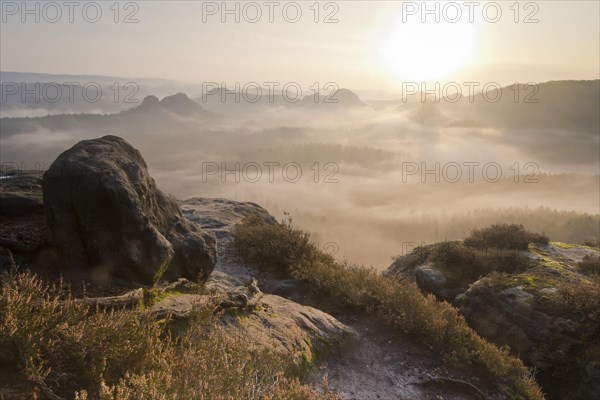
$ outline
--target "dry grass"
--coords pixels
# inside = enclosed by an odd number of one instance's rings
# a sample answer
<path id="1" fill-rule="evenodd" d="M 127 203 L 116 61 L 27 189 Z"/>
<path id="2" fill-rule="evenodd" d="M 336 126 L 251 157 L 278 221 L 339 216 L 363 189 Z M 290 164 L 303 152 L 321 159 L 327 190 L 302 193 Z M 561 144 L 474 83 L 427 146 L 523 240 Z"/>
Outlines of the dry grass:
<path id="1" fill-rule="evenodd" d="M 555 296 L 550 297 L 550 303 L 551 309 L 554 314 L 563 316 L 575 319 L 579 317 L 581 321 L 588 321 L 590 326 L 583 325 L 584 328 L 590 328 L 596 336 L 599 334 L 597 321 L 600 320 L 600 277 L 596 276 L 589 281 L 566 282 L 559 287 Z"/>
<path id="2" fill-rule="evenodd" d="M 285 354 L 252 350 L 241 340 L 232 338 L 214 322 L 214 309 L 204 310 L 198 314 L 187 330 L 176 337 L 165 330 L 163 324 L 145 317 L 141 312 L 124 310 L 112 311 L 92 310 L 76 302 L 59 288 L 45 286 L 33 273 L 12 271 L 0 274 L 0 356 L 3 366 L 17 370 L 22 380 L 48 386 L 53 391 L 64 398 L 112 400 L 207 399 L 288 399 L 292 400 L 335 399 L 332 395 L 320 395 L 298 381 L 293 368 Z"/>
<path id="3" fill-rule="evenodd" d="M 578 263 L 578 267 L 584 274 L 591 275 L 600 275 L 600 256 L 587 255 Z"/>
<path id="4" fill-rule="evenodd" d="M 463 317 L 449 304 L 437 302 L 433 296 L 423 296 L 414 284 L 400 282 L 383 276 L 372 269 L 339 263 L 312 244 L 309 235 L 293 226 L 290 219 L 279 225 L 269 224 L 259 218 L 250 218 L 237 225 L 234 231 L 234 246 L 238 254 L 248 262 L 260 267 L 278 272 L 306 282 L 319 291 L 322 296 L 332 303 L 362 312 L 371 312 L 389 327 L 432 347 L 439 352 L 444 362 L 455 368 L 476 368 L 484 372 L 506 393 L 521 399 L 543 399 L 542 392 L 520 360 L 510 355 L 507 349 L 499 349 L 478 336 L 466 323 Z"/>

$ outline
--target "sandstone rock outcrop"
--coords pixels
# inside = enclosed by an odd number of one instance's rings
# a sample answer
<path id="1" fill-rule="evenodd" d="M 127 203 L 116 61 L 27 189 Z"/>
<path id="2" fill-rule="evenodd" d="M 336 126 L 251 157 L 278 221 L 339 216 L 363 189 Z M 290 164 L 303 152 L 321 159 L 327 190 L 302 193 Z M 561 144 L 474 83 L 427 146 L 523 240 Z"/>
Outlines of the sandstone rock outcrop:
<path id="1" fill-rule="evenodd" d="M 148 172 L 147 166 L 139 151 L 121 138 L 114 136 L 106 136 L 98 139 L 82 141 L 60 155 L 44 175 L 43 182 L 44 208 L 53 243 L 60 249 L 62 261 L 66 266 L 87 269 L 96 277 L 117 277 L 134 282 L 151 284 L 161 279 L 173 280 L 182 277 L 195 281 L 208 279 L 216 263 L 216 244 L 214 235 L 202 230 L 199 225 L 184 218 L 176 201 L 159 190 Z"/>
<path id="2" fill-rule="evenodd" d="M 459 243 L 450 244 L 444 243 L 437 246 L 447 251 L 435 253 L 435 245 L 425 246 L 397 259 L 386 271 L 386 275 L 401 279 L 413 279 L 423 291 L 434 294 L 438 299 L 452 302 L 480 336 L 500 346 L 507 346 L 527 364 L 537 370 L 536 377 L 550 398 L 571 399 L 595 399 L 600 397 L 600 364 L 597 358 L 600 351 L 600 313 L 597 308 L 597 296 L 593 277 L 584 272 L 578 264 L 587 256 L 599 262 L 600 249 L 554 242 L 547 245 L 530 244 L 528 250 L 518 252 L 513 261 L 516 266 L 512 272 L 506 272 L 511 259 L 502 252 L 489 250 L 482 254 L 473 253 Z"/>

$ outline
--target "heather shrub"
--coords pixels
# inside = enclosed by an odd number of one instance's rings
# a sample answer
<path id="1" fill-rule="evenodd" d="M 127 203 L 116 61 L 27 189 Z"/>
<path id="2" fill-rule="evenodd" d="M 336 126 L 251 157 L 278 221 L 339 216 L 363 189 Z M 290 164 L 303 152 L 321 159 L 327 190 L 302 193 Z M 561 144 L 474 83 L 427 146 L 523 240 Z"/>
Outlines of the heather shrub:
<path id="1" fill-rule="evenodd" d="M 325 301 L 351 308 L 356 312 L 368 312 L 390 328 L 434 348 L 445 363 L 456 368 L 478 367 L 504 390 L 517 398 L 543 399 L 541 391 L 520 360 L 510 355 L 507 349 L 499 349 L 478 336 L 466 323 L 463 317 L 448 303 L 436 301 L 433 296 L 423 296 L 415 284 L 397 281 L 383 276 L 372 269 L 338 262 L 311 243 L 309 234 L 294 227 L 289 219 L 278 225 L 268 224 L 261 219 L 250 217 L 236 226 L 233 233 L 235 249 L 240 257 L 256 266 L 285 273 L 296 279 L 304 281 L 316 290 Z"/>
<path id="2" fill-rule="evenodd" d="M 125 309 L 110 311 L 92 309 L 80 303 L 61 290 L 60 285 L 48 286 L 32 273 L 11 271 L 0 273 L 0 361 L 3 367 L 18 371 L 23 383 L 28 382 L 46 391 L 45 397 L 59 396 L 66 399 L 134 400 L 193 399 L 266 399 L 270 398 L 297 400 L 320 399 L 336 399 L 332 394 L 320 395 L 299 382 L 296 368 L 291 364 L 289 355 L 252 349 L 240 339 L 230 337 L 225 330 L 216 323 L 216 309 L 197 310 L 189 328 L 174 337 L 164 328 L 166 324 L 150 319 L 142 311 Z"/>
<path id="3" fill-rule="evenodd" d="M 583 244 L 589 247 L 593 247 L 600 248 L 600 238 L 599 238 L 595 236 L 588 236 L 583 242 Z"/>
<path id="4" fill-rule="evenodd" d="M 589 320 L 591 322 L 597 321 L 600 317 L 600 278 L 596 277 L 589 281 L 585 281 L 567 282 L 559 287 L 557 293 L 549 299 L 551 307 L 553 308 L 554 313 L 566 316 L 572 318 L 576 316 Z M 596 323 L 595 325 L 598 335 L 598 326 Z"/>
<path id="5" fill-rule="evenodd" d="M 600 255 L 585 255 L 581 261 L 577 264 L 579 269 L 585 274 L 590 275 L 600 275 Z"/>
<path id="6" fill-rule="evenodd" d="M 443 271 L 447 278 L 449 287 L 465 287 L 476 280 L 493 272 L 499 272 L 512 273 L 527 270 L 532 264 L 531 259 L 517 251 L 495 248 L 476 248 L 467 246 L 457 240 L 453 242 L 444 242 L 418 247 L 408 254 L 396 258 L 393 265 L 394 271 L 401 273 L 410 273 L 415 267 L 429 262 L 436 268 Z"/>
<path id="7" fill-rule="evenodd" d="M 523 225 L 513 224 L 497 224 L 481 229 L 474 229 L 471 233 L 469 237 L 465 238 L 463 243 L 467 246 L 477 248 L 492 248 L 511 250 L 527 250 L 529 243 L 534 243 L 549 244 L 549 239 L 544 233 L 533 233 L 526 230 Z"/>

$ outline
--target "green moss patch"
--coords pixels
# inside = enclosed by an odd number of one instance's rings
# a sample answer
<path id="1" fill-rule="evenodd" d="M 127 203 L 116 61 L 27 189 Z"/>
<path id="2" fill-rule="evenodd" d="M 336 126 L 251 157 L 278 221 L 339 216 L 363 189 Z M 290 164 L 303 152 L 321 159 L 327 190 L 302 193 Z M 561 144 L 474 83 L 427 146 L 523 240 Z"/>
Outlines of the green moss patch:
<path id="1" fill-rule="evenodd" d="M 163 300 L 170 296 L 175 296 L 183 294 L 183 293 L 177 290 L 164 290 L 153 288 L 149 289 L 144 289 L 144 307 L 150 307 L 161 302 Z"/>

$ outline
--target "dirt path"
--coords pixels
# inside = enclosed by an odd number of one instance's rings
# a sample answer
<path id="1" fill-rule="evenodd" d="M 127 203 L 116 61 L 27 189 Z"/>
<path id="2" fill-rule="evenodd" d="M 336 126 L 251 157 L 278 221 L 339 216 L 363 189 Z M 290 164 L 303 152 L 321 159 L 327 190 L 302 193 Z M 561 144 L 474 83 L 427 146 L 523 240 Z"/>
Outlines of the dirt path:
<path id="1" fill-rule="evenodd" d="M 449 381 L 436 383 L 435 377 L 442 377 L 469 382 L 485 392 L 485 399 L 499 399 L 503 398 L 495 393 L 487 391 L 486 383 L 472 376 L 464 376 L 448 370 L 436 361 L 436 355 L 429 349 L 416 346 L 379 326 L 369 318 L 350 315 L 334 315 L 342 322 L 357 331 L 359 335 L 357 339 L 334 351 L 317 361 L 315 368 L 308 374 L 308 380 L 315 389 L 323 391 L 324 386 L 346 400 L 363 400 L 378 399 L 391 400 L 436 399 L 458 400 L 481 399 L 474 389 L 463 384 Z M 310 299 L 304 290 L 291 280 L 275 278 L 237 260 L 231 249 L 229 236 L 227 230 L 220 229 L 216 232 L 218 237 L 219 259 L 215 271 L 221 271 L 244 280 L 257 278 L 262 292 L 276 294 L 294 301 L 318 308 L 315 299 Z"/>

